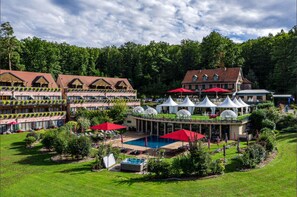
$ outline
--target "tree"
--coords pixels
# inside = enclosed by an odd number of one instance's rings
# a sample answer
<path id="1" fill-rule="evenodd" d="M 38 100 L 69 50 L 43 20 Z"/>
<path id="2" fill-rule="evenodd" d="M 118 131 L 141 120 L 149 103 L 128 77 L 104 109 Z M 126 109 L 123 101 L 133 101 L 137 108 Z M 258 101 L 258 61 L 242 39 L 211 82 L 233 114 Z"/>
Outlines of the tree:
<path id="1" fill-rule="evenodd" d="M 127 107 L 126 102 L 119 100 L 120 101 L 116 101 L 112 107 L 109 112 L 109 116 L 116 122 L 121 123 L 119 122 L 123 122 L 127 112 Z"/>
<path id="2" fill-rule="evenodd" d="M 89 129 L 90 125 L 90 120 L 86 118 L 82 117 L 79 117 L 77 121 L 80 128 L 81 132 L 83 132 L 87 129 Z"/>
<path id="3" fill-rule="evenodd" d="M 84 157 L 89 155 L 91 148 L 91 143 L 89 138 L 84 136 L 78 137 L 77 136 L 72 138 L 71 138 L 68 143 L 68 150 L 71 155 L 76 157 L 78 160 L 81 156 L 83 159 Z"/>
<path id="4" fill-rule="evenodd" d="M 0 33 L 1 36 L 0 41 L 1 48 L 0 49 L 0 55 L 1 62 L 8 62 L 8 66 L 9 70 L 12 70 L 12 67 L 14 63 L 14 67 L 19 69 L 23 69 L 25 68 L 21 65 L 19 65 L 20 59 L 19 53 L 20 51 L 20 46 L 19 41 L 15 38 L 17 37 L 13 36 L 14 32 L 12 27 L 9 22 L 5 22 L 1 24 Z"/>

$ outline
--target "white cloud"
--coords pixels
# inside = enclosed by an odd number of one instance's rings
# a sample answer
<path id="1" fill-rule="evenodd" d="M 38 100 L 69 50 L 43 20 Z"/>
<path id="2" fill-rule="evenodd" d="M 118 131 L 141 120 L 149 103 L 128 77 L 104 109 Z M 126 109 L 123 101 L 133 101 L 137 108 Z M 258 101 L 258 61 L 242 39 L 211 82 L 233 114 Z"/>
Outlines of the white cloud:
<path id="1" fill-rule="evenodd" d="M 30 36 L 35 36 L 52 41 L 63 42 L 63 41 L 81 46 L 100 47 L 111 45 L 120 45 L 126 42 L 131 41 L 138 43 L 146 44 L 153 40 L 158 41 L 165 41 L 173 44 L 178 43 L 183 39 L 191 39 L 201 41 L 203 37 L 207 35 L 214 30 L 218 31 L 224 35 L 229 37 L 235 41 L 240 42 L 250 38 L 254 38 L 278 32 L 282 29 L 287 30 L 294 26 L 294 9 L 295 5 L 294 1 L 288 0 L 281 1 L 275 0 L 262 1 L 254 0 L 245 1 L 231 0 L 189 0 L 185 1 L 167 0 L 128 0 L 130 1 L 89 0 L 85 2 L 82 0 L 65 1 L 53 0 L 11 0 L 9 1 L 2 1 L 2 21 L 10 21 L 14 29 L 16 36 L 21 39 Z"/>

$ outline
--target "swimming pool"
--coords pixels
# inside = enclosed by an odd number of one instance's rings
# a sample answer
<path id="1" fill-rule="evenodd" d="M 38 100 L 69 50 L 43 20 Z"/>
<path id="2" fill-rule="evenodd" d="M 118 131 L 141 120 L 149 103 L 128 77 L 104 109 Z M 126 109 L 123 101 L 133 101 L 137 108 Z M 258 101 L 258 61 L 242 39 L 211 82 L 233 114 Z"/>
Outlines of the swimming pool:
<path id="1" fill-rule="evenodd" d="M 158 136 L 148 136 L 147 139 L 147 147 L 154 148 L 159 148 L 163 146 L 165 146 L 172 143 L 177 142 L 176 140 L 168 139 L 159 138 Z M 132 145 L 145 147 L 145 137 L 125 142 L 123 143 L 126 144 Z"/>

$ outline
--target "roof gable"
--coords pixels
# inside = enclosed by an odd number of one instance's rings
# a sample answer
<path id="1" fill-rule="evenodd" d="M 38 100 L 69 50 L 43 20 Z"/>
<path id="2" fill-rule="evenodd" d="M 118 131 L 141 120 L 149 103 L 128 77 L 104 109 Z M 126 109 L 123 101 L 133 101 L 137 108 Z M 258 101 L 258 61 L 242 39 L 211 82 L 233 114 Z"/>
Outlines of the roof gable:
<path id="1" fill-rule="evenodd" d="M 116 85 L 116 87 L 125 88 L 129 87 L 128 86 L 125 82 L 126 81 L 120 80 L 122 81 L 118 81 Z"/>
<path id="2" fill-rule="evenodd" d="M 90 86 L 101 87 L 110 87 L 111 85 L 111 84 L 107 82 L 107 81 L 102 78 L 96 80 L 91 84 L 90 85 Z"/>
<path id="3" fill-rule="evenodd" d="M 48 86 L 49 83 L 47 79 L 43 76 L 38 76 L 31 82 L 34 83 L 43 84 L 47 84 Z"/>
<path id="4" fill-rule="evenodd" d="M 4 82 L 15 83 L 24 83 L 24 80 L 16 76 L 10 72 L 6 72 L 1 74 L 0 75 L 0 82 Z"/>
<path id="5" fill-rule="evenodd" d="M 68 85 L 77 86 L 82 86 L 83 84 L 83 82 L 78 78 L 76 78 L 72 80 Z"/>

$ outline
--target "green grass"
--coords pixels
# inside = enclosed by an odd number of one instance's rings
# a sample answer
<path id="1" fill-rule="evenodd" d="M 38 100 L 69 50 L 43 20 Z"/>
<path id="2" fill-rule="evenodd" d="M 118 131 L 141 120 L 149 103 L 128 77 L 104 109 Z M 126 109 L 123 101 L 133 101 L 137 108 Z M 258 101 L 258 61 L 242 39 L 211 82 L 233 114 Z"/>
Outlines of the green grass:
<path id="1" fill-rule="evenodd" d="M 0 136 L 1 143 L 0 147 L 1 155 L 0 182 L 1 197 L 8 196 L 111 196 L 296 196 L 296 146 L 297 138 L 296 133 L 288 133 L 279 135 L 278 148 L 279 152 L 275 160 L 274 160 L 265 167 L 245 172 L 228 172 L 221 176 L 214 178 L 200 180 L 182 181 L 144 181 L 141 175 L 129 173 L 101 171 L 102 172 L 90 172 L 91 162 L 79 163 L 58 164 L 54 163 L 50 160 L 51 154 L 38 152 L 41 146 L 39 145 L 31 149 L 25 149 L 24 139 L 26 134 L 4 135 Z M 237 154 L 231 149 L 226 150 L 229 158 Z M 222 156 L 221 152 L 213 156 L 217 158 Z M 217 145 L 211 145 L 214 150 Z"/>

